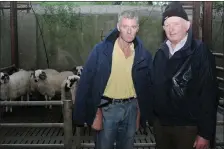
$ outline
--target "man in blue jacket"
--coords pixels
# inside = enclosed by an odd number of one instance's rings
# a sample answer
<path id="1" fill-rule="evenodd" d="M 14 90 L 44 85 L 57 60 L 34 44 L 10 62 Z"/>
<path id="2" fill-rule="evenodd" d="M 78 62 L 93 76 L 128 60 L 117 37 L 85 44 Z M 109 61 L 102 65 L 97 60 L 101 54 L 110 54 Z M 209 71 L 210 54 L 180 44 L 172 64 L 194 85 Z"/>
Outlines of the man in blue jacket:
<path id="1" fill-rule="evenodd" d="M 154 96 L 153 101 L 153 107 L 156 118 L 154 126 L 156 142 L 158 149 L 208 149 L 210 141 L 214 139 L 216 125 L 217 99 L 217 88 L 214 58 L 212 54 L 201 41 L 194 39 L 188 16 L 179 2 L 172 2 L 167 6 L 163 15 L 162 25 L 167 37 L 167 39 L 158 50 L 155 55 L 152 68 L 153 68 L 153 91 Z"/>
<path id="2" fill-rule="evenodd" d="M 73 116 L 73 120 L 75 124 L 82 124 L 87 123 L 88 125 L 92 125 L 98 108 L 101 108 L 103 117 L 103 129 L 97 132 L 96 149 L 113 149 L 115 140 L 117 149 L 133 149 L 134 137 L 136 130 L 136 120 L 138 108 L 139 107 L 141 115 L 142 121 L 146 121 L 145 113 L 146 103 L 150 98 L 151 77 L 150 76 L 152 56 L 144 47 L 140 39 L 136 37 L 139 27 L 139 19 L 135 11 L 123 11 L 118 17 L 117 27 L 101 42 L 94 47 L 88 58 L 83 70 L 78 87 L 75 102 Z"/>

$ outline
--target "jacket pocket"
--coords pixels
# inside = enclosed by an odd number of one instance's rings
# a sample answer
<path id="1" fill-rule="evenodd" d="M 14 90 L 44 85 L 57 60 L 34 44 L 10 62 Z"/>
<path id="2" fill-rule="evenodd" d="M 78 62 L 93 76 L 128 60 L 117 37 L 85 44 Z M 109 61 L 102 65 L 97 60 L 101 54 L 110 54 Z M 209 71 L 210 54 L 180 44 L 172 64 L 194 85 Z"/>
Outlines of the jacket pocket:
<path id="1" fill-rule="evenodd" d="M 109 110 L 111 106 L 111 102 L 110 102 L 107 100 L 101 99 L 100 105 L 98 105 L 98 108 L 100 108 L 104 111 L 108 111 Z"/>
<path id="2" fill-rule="evenodd" d="M 192 79 L 192 69 L 189 59 L 187 59 L 180 69 L 176 72 L 176 74 L 172 77 L 172 81 L 170 93 L 171 98 L 177 99 L 184 98 L 186 95 L 187 90 L 189 86 L 189 83 Z"/>

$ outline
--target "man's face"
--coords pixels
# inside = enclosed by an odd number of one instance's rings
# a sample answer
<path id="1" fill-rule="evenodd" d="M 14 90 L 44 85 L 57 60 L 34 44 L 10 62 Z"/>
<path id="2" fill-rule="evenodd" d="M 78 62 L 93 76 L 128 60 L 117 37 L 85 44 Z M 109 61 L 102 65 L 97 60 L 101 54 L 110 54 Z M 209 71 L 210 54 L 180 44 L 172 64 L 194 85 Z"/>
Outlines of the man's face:
<path id="1" fill-rule="evenodd" d="M 189 22 L 179 17 L 171 17 L 167 19 L 166 19 L 164 23 L 163 30 L 164 28 L 167 37 L 171 43 L 175 43 L 176 44 L 182 40 L 185 36 L 187 31 L 188 30 L 190 25 L 189 26 Z"/>
<path id="2" fill-rule="evenodd" d="M 139 27 L 139 25 L 137 23 L 136 19 L 122 18 L 118 24 L 117 26 L 119 31 L 120 31 L 120 37 L 125 41 L 129 43 L 133 41 L 138 31 Z"/>

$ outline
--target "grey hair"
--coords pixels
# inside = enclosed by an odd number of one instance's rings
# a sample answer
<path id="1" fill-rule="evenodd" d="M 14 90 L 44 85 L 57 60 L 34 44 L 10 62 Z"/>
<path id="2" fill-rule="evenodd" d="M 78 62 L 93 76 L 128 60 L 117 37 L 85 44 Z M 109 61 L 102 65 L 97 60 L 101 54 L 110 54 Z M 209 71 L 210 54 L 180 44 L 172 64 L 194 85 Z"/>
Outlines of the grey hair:
<path id="1" fill-rule="evenodd" d="M 138 13 L 136 11 L 130 10 L 126 10 L 118 14 L 118 23 L 120 23 L 121 19 L 124 18 L 132 19 L 136 19 L 137 24 L 139 24 L 139 20 Z"/>

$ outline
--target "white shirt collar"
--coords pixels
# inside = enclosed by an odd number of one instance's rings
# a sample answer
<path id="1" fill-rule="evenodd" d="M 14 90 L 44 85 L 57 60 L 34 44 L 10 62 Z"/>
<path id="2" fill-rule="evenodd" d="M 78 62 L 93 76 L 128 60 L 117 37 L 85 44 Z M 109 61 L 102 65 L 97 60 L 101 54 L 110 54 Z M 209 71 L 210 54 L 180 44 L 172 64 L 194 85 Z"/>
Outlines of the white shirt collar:
<path id="1" fill-rule="evenodd" d="M 176 52 L 182 48 L 185 44 L 187 40 L 188 34 L 176 45 L 176 47 L 174 49 L 172 48 L 171 43 L 168 39 L 166 42 L 166 43 L 169 48 L 169 52 L 171 55 L 171 56 Z"/>

